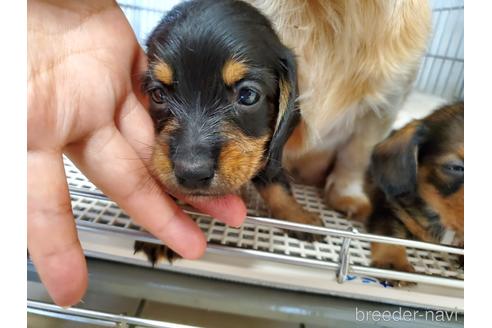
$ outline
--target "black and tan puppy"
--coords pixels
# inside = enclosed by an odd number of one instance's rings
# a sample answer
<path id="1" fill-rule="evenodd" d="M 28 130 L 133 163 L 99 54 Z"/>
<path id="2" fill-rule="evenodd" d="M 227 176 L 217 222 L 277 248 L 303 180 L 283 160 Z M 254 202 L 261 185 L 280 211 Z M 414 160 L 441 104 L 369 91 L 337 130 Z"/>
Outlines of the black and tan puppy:
<path id="1" fill-rule="evenodd" d="M 464 233 L 464 103 L 458 103 L 453 105 L 443 107 L 421 120 L 416 120 L 390 135 L 387 139 L 377 145 L 373 153 L 370 173 L 372 181 L 371 191 L 374 210 L 368 222 L 368 230 L 372 233 L 408 239 L 415 239 L 439 244 L 446 230 L 452 230 L 462 242 Z M 405 247 L 401 246 L 375 243 L 371 244 L 373 266 L 413 273 L 414 269 L 407 259 Z M 406 284 L 403 282 L 389 282 L 393 284 Z"/>
<path id="2" fill-rule="evenodd" d="M 303 209 L 292 196 L 281 165 L 283 146 L 299 119 L 299 110 L 297 102 L 297 78 L 295 58 L 290 50 L 282 45 L 267 19 L 260 12 L 250 5 L 241 1 L 225 0 L 186 1 L 173 9 L 166 15 L 150 36 L 147 43 L 149 67 L 144 79 L 144 89 L 150 96 L 150 112 L 154 122 L 156 135 L 152 156 L 152 169 L 154 174 L 169 191 L 192 196 L 216 196 L 237 191 L 242 186 L 252 181 L 270 208 L 274 217 L 309 224 L 323 225 L 318 217 Z M 139 242 L 135 249 L 145 251 L 153 262 L 159 256 Z M 313 236 L 298 234 L 300 238 L 309 239 Z"/>

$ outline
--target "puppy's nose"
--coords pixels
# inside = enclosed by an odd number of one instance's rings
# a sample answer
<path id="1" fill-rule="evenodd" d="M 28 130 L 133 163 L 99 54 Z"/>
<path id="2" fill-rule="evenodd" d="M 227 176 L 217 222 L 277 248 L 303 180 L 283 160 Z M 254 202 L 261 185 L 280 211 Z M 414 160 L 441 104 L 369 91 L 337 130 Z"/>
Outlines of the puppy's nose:
<path id="1" fill-rule="evenodd" d="M 182 160 L 174 162 L 174 172 L 178 182 L 182 186 L 191 189 L 205 188 L 209 186 L 214 176 L 214 166 L 212 160 L 204 159 L 197 159 L 193 161 L 182 161 Z"/>

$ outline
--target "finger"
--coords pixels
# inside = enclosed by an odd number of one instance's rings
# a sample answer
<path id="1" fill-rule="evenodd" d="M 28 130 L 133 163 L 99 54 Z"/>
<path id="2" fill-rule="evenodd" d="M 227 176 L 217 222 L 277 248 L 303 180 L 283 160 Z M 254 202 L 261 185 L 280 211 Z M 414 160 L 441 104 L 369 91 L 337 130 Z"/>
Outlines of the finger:
<path id="1" fill-rule="evenodd" d="M 154 136 L 152 123 L 148 114 L 143 108 L 138 100 L 133 96 L 129 96 L 125 105 L 133 109 L 121 111 L 127 113 L 127 115 L 119 119 L 119 128 L 122 134 L 136 151 L 140 158 L 142 158 L 146 165 L 150 165 L 150 161 Z M 227 195 L 222 197 L 212 198 L 208 198 L 186 197 L 178 195 L 175 196 L 198 209 L 229 225 L 236 226 L 241 225 L 245 218 L 246 214 L 246 208 L 241 198 L 235 195 Z"/>
<path id="2" fill-rule="evenodd" d="M 69 306 L 77 303 L 83 295 L 87 287 L 87 269 L 82 249 L 78 239 L 69 196 L 61 153 L 57 152 L 28 151 L 28 222 L 27 226 L 28 248 L 32 259 L 43 283 L 56 304 L 63 306 Z"/>
<path id="3" fill-rule="evenodd" d="M 115 118 L 116 126 L 120 132 L 144 162 L 149 166 L 152 152 L 152 146 L 154 142 L 154 129 L 152 121 L 148 113 L 134 94 L 129 94 L 119 115 Z"/>
<path id="4" fill-rule="evenodd" d="M 133 149 L 114 126 L 109 126 L 98 131 L 83 143 L 76 144 L 67 148 L 67 153 L 85 175 L 107 195 L 116 202 L 139 224 L 183 257 L 193 259 L 202 256 L 206 247 L 206 242 L 203 234 L 194 221 L 189 218 L 176 204 L 169 196 L 165 195 L 148 172 L 142 161 L 136 159 L 137 155 Z"/>

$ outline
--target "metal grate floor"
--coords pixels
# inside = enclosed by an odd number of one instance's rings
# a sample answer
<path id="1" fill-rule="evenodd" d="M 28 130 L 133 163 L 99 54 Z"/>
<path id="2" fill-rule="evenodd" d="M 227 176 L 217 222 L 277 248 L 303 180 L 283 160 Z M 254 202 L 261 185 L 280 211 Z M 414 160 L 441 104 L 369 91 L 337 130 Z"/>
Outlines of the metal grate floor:
<path id="1" fill-rule="evenodd" d="M 233 228 L 207 216 L 191 215 L 205 234 L 209 242 L 237 248 L 249 249 L 295 257 L 338 263 L 340 251 L 343 241 L 343 237 L 331 236 L 326 236 L 323 242 L 304 242 L 288 236 L 283 230 L 273 227 L 261 226 L 245 223 L 239 228 Z M 96 227 L 101 225 L 110 226 L 126 230 L 143 231 L 114 202 L 72 195 L 72 206 L 76 221 L 83 221 L 92 224 Z M 407 252 L 409 259 L 417 273 L 447 278 L 464 279 L 464 271 L 460 268 L 457 255 L 438 252 L 414 249 L 409 248 Z M 363 232 L 364 228 L 362 224 L 346 219 L 341 214 L 327 209 L 320 195 L 320 191 L 313 187 L 294 185 L 293 190 L 295 197 L 304 207 L 320 216 L 323 220 L 326 227 L 345 231 L 351 227 Z M 350 265 L 369 267 L 371 262 L 370 255 L 370 243 L 362 240 L 351 240 L 349 252 Z M 243 197 L 246 201 L 249 215 L 267 217 L 269 213 L 261 199 L 252 186 L 248 186 L 242 191 Z M 69 187 L 98 191 L 96 187 L 85 178 L 80 172 L 69 160 L 65 159 L 65 166 Z"/>

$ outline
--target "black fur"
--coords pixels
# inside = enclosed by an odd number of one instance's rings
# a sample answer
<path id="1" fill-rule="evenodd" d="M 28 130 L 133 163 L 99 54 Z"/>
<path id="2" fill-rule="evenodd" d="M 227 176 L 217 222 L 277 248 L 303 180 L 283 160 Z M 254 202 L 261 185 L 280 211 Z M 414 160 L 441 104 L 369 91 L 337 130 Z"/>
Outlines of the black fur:
<path id="1" fill-rule="evenodd" d="M 416 195 L 417 181 L 417 162 L 416 153 L 420 144 L 426 140 L 428 132 L 427 126 L 419 125 L 411 139 L 404 147 L 398 148 L 391 152 L 374 152 L 371 159 L 370 170 L 372 177 L 377 185 L 381 188 L 388 198 L 393 199 L 399 199 L 399 201 L 409 203 L 413 202 Z"/>
<path id="2" fill-rule="evenodd" d="M 170 117 L 174 117 L 178 122 L 179 130 L 175 132 L 169 141 L 171 160 L 195 160 L 213 160 L 216 164 L 222 144 L 226 141 L 220 132 L 225 123 L 232 123 L 248 136 L 255 137 L 270 135 L 269 149 L 264 153 L 268 160 L 261 175 L 270 178 L 280 175 L 281 165 L 282 149 L 299 118 L 299 110 L 295 101 L 297 97 L 296 64 L 294 56 L 290 50 L 281 44 L 270 23 L 257 9 L 242 1 L 224 0 L 200 0 L 183 2 L 168 13 L 150 36 L 147 43 L 147 51 L 150 66 L 158 60 L 164 60 L 173 70 L 173 85 L 167 86 L 161 83 L 153 76 L 150 68 L 144 79 L 143 88 L 149 93 L 156 89 L 161 89 L 165 96 L 165 101 L 162 105 L 152 101 L 150 111 L 158 134 Z M 223 65 L 232 58 L 238 58 L 245 61 L 249 69 L 248 74 L 237 85 L 230 87 L 226 86 L 221 76 Z M 256 105 L 249 108 L 242 108 L 235 103 L 237 88 L 245 85 L 253 87 L 261 94 L 261 99 Z M 290 93 L 287 107 L 277 130 L 275 130 L 277 119 L 280 93 L 279 80 L 283 80 L 289 85 Z"/>

